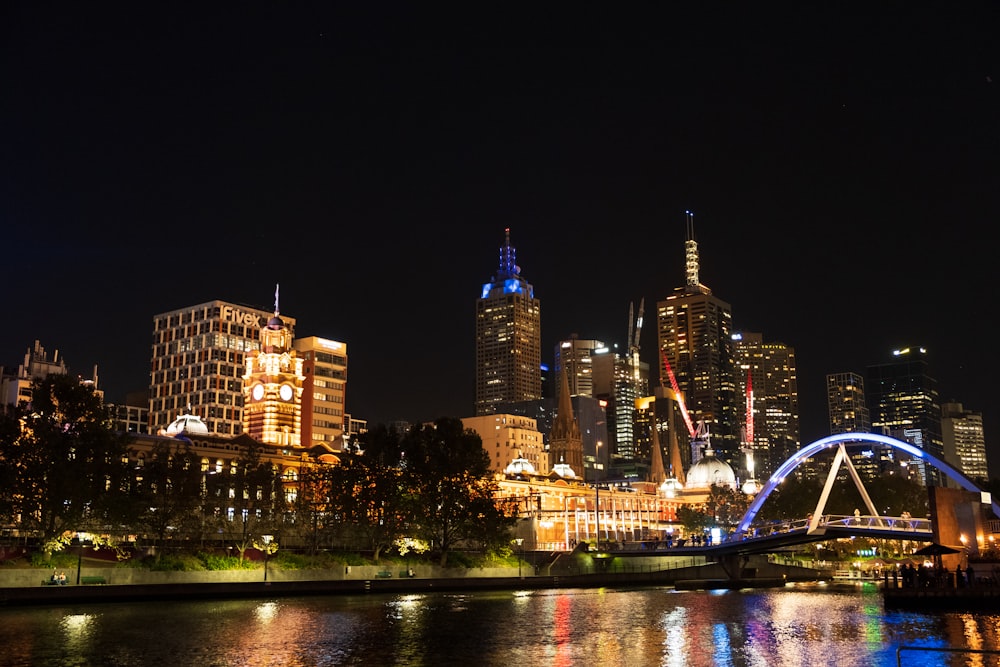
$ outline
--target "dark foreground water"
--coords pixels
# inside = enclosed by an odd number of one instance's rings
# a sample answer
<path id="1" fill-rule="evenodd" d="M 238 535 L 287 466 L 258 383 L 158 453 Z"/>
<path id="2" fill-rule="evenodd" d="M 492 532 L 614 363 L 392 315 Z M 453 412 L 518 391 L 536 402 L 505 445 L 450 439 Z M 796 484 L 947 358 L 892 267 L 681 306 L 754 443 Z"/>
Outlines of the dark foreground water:
<path id="1" fill-rule="evenodd" d="M 415 665 L 533 666 L 620 665 L 631 667 L 727 665 L 782 666 L 827 665 L 869 667 L 897 665 L 897 648 L 914 647 L 939 651 L 904 650 L 899 656 L 901 665 L 1000 665 L 1000 656 L 984 652 L 1000 649 L 1000 614 L 886 612 L 874 586 L 826 587 L 814 585 L 726 592 L 675 591 L 671 588 L 546 590 L 400 595 L 383 594 L 220 601 L 117 603 L 13 608 L 0 608 L 0 664 L 7 666 L 254 666 Z M 942 649 L 976 649 L 980 653 Z"/>

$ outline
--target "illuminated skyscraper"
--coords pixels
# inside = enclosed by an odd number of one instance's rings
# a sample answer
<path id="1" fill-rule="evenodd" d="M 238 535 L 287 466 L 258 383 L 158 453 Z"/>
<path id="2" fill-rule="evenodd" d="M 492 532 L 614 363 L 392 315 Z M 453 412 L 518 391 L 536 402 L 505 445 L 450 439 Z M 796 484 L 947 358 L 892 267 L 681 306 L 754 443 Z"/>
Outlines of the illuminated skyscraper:
<path id="1" fill-rule="evenodd" d="M 521 277 L 514 247 L 510 243 L 510 228 L 505 231 L 505 244 L 500 250 L 499 270 L 491 281 L 483 285 L 476 307 L 475 414 L 479 416 L 497 413 L 499 404 L 542 399 L 540 303 L 535 297 L 532 285 Z"/>
<path id="2" fill-rule="evenodd" d="M 852 432 L 857 433 L 868 433 L 871 429 L 871 422 L 865 396 L 864 379 L 860 374 L 849 372 L 828 374 L 826 378 L 827 390 L 827 402 L 831 436 L 835 434 Z"/>
<path id="3" fill-rule="evenodd" d="M 766 480 L 800 448 L 799 409 L 797 383 L 797 366 L 794 348 L 780 342 L 764 342 L 762 333 L 743 332 L 734 336 L 734 350 L 739 371 L 737 375 L 738 395 L 743 398 L 742 424 L 745 442 L 748 421 L 753 442 L 746 444 L 754 466 L 754 478 Z M 749 460 L 733 462 L 734 469 L 747 470 Z M 747 415 L 747 409 L 752 409 L 752 416 Z"/>
<path id="4" fill-rule="evenodd" d="M 686 283 L 657 304 L 657 360 L 662 386 L 671 387 L 664 359 L 668 360 L 693 422 L 703 421 L 710 432 L 711 445 L 716 457 L 737 468 L 741 467 L 737 391 L 734 376 L 735 364 L 732 337 L 732 316 L 730 304 L 715 297 L 710 289 L 699 282 L 699 260 L 697 244 L 694 238 L 692 215 L 688 211 L 688 239 L 686 243 Z M 692 452 L 694 459 L 701 453 Z"/>
<path id="5" fill-rule="evenodd" d="M 190 406 L 191 412 L 202 419 L 210 433 L 222 435 L 242 434 L 243 412 L 243 377 L 246 353 L 260 350 L 260 330 L 272 315 L 268 310 L 216 300 L 155 315 L 153 321 L 149 407 L 150 433 L 155 434 L 169 425 Z M 283 315 L 284 325 L 294 334 L 295 319 Z"/>
<path id="6" fill-rule="evenodd" d="M 874 430 L 910 443 L 940 458 L 944 457 L 941 430 L 941 412 L 936 379 L 930 376 L 926 348 L 907 348 L 893 351 L 894 362 L 868 366 L 865 392 Z M 926 465 L 921 458 L 906 462 L 907 470 L 915 480 L 928 485 L 941 486 L 943 481 L 935 467 Z"/>
<path id="7" fill-rule="evenodd" d="M 942 404 L 942 432 L 945 460 L 970 478 L 985 486 L 989 481 L 989 475 L 982 414 L 963 409 L 962 403 L 949 402 Z"/>
<path id="8" fill-rule="evenodd" d="M 851 372 L 845 372 L 826 375 L 827 403 L 831 435 L 850 432 L 859 433 L 871 433 L 871 421 L 866 401 L 864 379 L 861 375 Z M 863 443 L 845 448 L 861 478 L 866 481 L 875 479 L 881 474 L 883 465 L 892 459 L 891 448 L 880 446 L 870 442 Z M 839 474 L 846 478 L 846 472 L 842 469 Z"/>
<path id="9" fill-rule="evenodd" d="M 607 347 L 602 341 L 585 339 L 580 339 L 577 334 L 572 334 L 569 339 L 558 342 L 555 347 L 554 354 L 554 372 L 557 377 L 565 370 L 570 396 L 579 395 L 594 396 L 594 358 L 596 354 L 607 351 Z M 560 398 L 561 382 L 557 386 L 557 403 Z"/>

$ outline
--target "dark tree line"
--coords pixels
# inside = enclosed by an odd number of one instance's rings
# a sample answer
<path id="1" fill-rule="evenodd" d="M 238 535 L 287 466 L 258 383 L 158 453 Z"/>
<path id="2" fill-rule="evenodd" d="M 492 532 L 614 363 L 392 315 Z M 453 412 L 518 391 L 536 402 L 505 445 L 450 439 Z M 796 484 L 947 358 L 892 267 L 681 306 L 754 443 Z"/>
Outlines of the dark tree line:
<path id="1" fill-rule="evenodd" d="M 361 438 L 355 452 L 344 452 L 338 465 L 307 463 L 294 476 L 284 475 L 249 438 L 235 457 L 225 461 L 204 458 L 185 437 L 157 443 L 149 452 L 130 451 L 130 436 L 115 431 L 109 413 L 92 388 L 66 375 L 53 375 L 34 383 L 31 403 L 0 413 L 0 526 L 37 538 L 46 554 L 61 549 L 80 531 L 113 543 L 134 539 L 150 546 L 178 544 L 193 548 L 223 541 L 242 557 L 249 547 L 260 548 L 261 536 L 269 533 L 288 544 L 370 551 L 376 560 L 388 550 L 432 550 L 444 564 L 450 552 L 461 547 L 493 551 L 508 546 L 515 515 L 494 501 L 499 488 L 489 472 L 489 460 L 478 435 L 464 428 L 459 419 L 445 417 L 402 434 L 379 424 Z"/>

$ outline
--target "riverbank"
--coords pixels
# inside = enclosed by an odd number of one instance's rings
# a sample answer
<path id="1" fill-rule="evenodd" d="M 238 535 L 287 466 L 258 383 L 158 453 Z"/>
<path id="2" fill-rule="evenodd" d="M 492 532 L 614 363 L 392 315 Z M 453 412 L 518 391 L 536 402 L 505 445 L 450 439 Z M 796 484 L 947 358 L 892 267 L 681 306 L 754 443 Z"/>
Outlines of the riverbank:
<path id="1" fill-rule="evenodd" d="M 682 581 L 685 589 L 731 588 L 734 584 L 727 579 L 717 563 L 656 569 L 637 568 L 631 571 L 566 573 L 537 575 L 527 569 L 521 571 L 511 568 L 468 569 L 425 567 L 409 568 L 391 570 L 374 566 L 351 567 L 336 571 L 270 571 L 268 581 L 262 571 L 158 572 L 117 568 L 87 568 L 78 585 L 74 572 L 68 585 L 44 585 L 46 570 L 0 571 L 0 605 L 49 604 L 178 599 L 235 598 L 380 593 L 416 593 L 434 591 L 457 591 L 646 586 L 672 586 Z M 737 581 L 738 587 L 773 587 L 789 581 L 813 581 L 829 578 L 828 573 L 794 566 L 771 565 Z"/>

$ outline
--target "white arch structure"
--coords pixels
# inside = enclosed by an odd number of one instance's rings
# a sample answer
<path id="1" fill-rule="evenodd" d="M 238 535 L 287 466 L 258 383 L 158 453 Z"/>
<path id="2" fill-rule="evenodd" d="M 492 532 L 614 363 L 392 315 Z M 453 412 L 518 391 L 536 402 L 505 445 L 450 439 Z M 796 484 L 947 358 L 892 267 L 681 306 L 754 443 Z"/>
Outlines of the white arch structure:
<path id="1" fill-rule="evenodd" d="M 839 450 L 818 507 L 824 505 L 833 479 L 841 462 L 846 464 L 872 515 L 878 515 L 844 449 L 845 443 L 862 442 L 872 442 L 890 446 L 914 457 L 928 462 L 938 469 L 945 473 L 965 490 L 978 493 L 983 491 L 977 484 L 949 464 L 912 444 L 880 434 L 852 432 L 833 435 L 819 440 L 801 449 L 778 468 L 756 496 L 738 525 L 739 534 L 746 534 L 758 511 L 770 494 L 785 478 L 795 468 L 810 457 L 826 448 L 837 447 Z M 991 503 L 994 514 L 1000 518 L 1000 506 L 991 499 Z M 812 518 L 810 529 L 814 529 L 820 518 L 817 511 Z"/>

